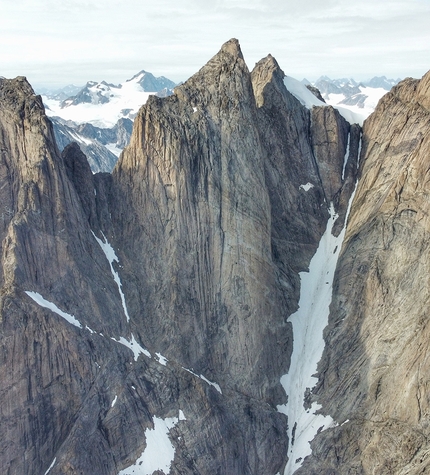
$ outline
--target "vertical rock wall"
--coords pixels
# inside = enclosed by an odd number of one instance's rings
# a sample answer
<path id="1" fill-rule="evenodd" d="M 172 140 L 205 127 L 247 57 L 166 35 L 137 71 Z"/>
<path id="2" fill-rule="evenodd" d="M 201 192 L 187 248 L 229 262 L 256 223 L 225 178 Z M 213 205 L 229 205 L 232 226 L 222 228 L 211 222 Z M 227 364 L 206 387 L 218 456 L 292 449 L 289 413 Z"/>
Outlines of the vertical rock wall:
<path id="1" fill-rule="evenodd" d="M 313 455 L 297 473 L 417 474 L 428 472 L 430 465 L 428 442 L 429 387 L 428 347 L 429 205 L 428 188 L 430 111 L 428 97 L 430 78 L 428 74 L 419 81 L 408 79 L 398 85 L 380 101 L 376 110 L 364 124 L 362 154 L 360 164 L 360 178 L 338 267 L 329 326 L 326 332 L 327 348 L 321 365 L 320 386 L 317 392 L 325 413 L 330 413 L 341 425 L 318 436 L 313 443 Z"/>

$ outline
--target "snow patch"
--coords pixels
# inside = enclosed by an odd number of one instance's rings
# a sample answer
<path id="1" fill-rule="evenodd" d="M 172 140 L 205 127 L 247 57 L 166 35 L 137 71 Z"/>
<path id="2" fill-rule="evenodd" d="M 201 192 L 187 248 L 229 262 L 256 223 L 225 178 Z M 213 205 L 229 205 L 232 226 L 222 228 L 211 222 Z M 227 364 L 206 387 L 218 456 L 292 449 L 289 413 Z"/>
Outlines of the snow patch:
<path id="1" fill-rule="evenodd" d="M 176 418 L 170 418 L 162 419 L 154 416 L 153 420 L 154 428 L 145 430 L 146 447 L 140 457 L 136 460 L 134 464 L 119 472 L 118 475 L 151 475 L 157 470 L 162 471 L 166 474 L 170 474 L 170 466 L 174 459 L 175 449 L 169 437 L 169 431 L 177 424 L 180 419 Z"/>
<path id="2" fill-rule="evenodd" d="M 113 262 L 115 261 L 119 263 L 119 260 L 114 250 L 107 240 L 103 233 L 102 233 L 105 243 L 101 240 L 92 232 L 94 237 L 102 249 L 109 263 L 114 280 L 117 284 L 123 307 L 124 311 L 127 321 L 131 320 L 130 319 L 127 309 L 124 295 L 122 291 L 122 286 L 119 275 L 115 270 L 113 266 Z"/>
<path id="3" fill-rule="evenodd" d="M 156 356 L 158 360 L 158 362 L 164 366 L 166 366 L 168 361 L 164 356 L 159 353 L 156 353 Z"/>
<path id="4" fill-rule="evenodd" d="M 299 186 L 299 189 L 302 189 L 307 192 L 308 191 L 314 187 L 314 185 L 309 182 L 307 183 L 303 185 L 303 184 Z"/>
<path id="5" fill-rule="evenodd" d="M 39 293 L 30 291 L 25 291 L 26 294 L 31 298 L 39 305 L 45 308 L 47 308 L 54 312 L 73 325 L 79 328 L 83 328 L 82 325 L 74 316 L 67 313 L 58 308 L 55 304 L 43 298 Z M 86 328 L 91 330 L 88 327 Z"/>
<path id="6" fill-rule="evenodd" d="M 115 405 L 117 401 L 117 396 L 116 394 L 111 404 L 111 408 L 113 408 Z"/>
<path id="7" fill-rule="evenodd" d="M 115 342 L 119 343 L 128 348 L 133 352 L 134 356 L 134 360 L 137 361 L 141 353 L 142 354 L 143 354 L 149 358 L 153 358 L 152 357 L 149 351 L 142 347 L 135 339 L 134 335 L 132 333 L 131 338 L 131 340 L 129 341 L 123 337 L 122 337 L 118 340 L 112 337 L 110 338 Z"/>

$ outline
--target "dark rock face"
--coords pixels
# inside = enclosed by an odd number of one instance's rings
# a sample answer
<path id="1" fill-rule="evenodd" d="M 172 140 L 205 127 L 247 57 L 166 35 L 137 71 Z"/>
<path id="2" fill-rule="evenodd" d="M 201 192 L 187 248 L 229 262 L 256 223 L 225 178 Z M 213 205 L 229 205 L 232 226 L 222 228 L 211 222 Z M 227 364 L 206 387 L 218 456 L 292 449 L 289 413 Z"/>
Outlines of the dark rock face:
<path id="1" fill-rule="evenodd" d="M 320 101 L 325 103 L 325 101 L 321 94 L 321 93 L 317 87 L 313 86 L 310 84 L 306 84 L 306 86 Z"/>
<path id="2" fill-rule="evenodd" d="M 229 42 L 201 71 L 185 84 L 176 89 L 176 94 L 165 100 L 151 97 L 137 118 L 130 146 L 125 152 L 113 175 L 120 197 L 114 220 L 119 223 L 117 242 L 123 241 L 129 232 L 133 232 L 133 243 L 127 250 L 126 262 L 140 262 L 135 270 L 137 281 L 146 283 L 134 291 L 136 298 L 130 306 L 147 309 L 148 328 L 142 324 L 148 343 L 215 381 L 256 398 L 267 399 L 278 383 L 271 373 L 277 374 L 285 363 L 288 353 L 286 328 L 282 311 L 272 304 L 277 292 L 276 273 L 271 259 L 270 240 L 270 204 L 265 184 L 264 167 L 265 154 L 257 126 L 257 112 L 253 99 L 251 78 L 236 42 Z M 276 337 L 279 333 L 281 359 L 274 354 L 269 360 L 260 350 Z M 123 219 L 129 221 L 125 210 L 133 210 L 133 231 Z M 187 345 L 191 334 L 196 336 L 193 345 Z M 161 252 L 154 252 L 155 245 Z"/>
<path id="3" fill-rule="evenodd" d="M 196 75 L 164 99 L 152 95 L 135 120 L 132 137 L 112 173 L 93 174 L 85 156 L 76 144 L 68 144 L 60 155 L 41 101 L 24 79 L 0 80 L 0 270 L 0 434 L 0 471 L 6 474 L 125 474 L 146 466 L 141 456 L 151 444 L 151 430 L 173 447 L 170 459 L 151 469 L 153 473 L 242 475 L 283 473 L 288 454 L 287 418 L 276 409 L 288 400 L 279 378 L 288 372 L 294 339 L 288 317 L 297 309 L 300 293 L 299 273 L 307 270 L 326 227 L 331 202 L 339 215 L 333 233 L 340 234 L 359 170 L 360 175 L 336 276 L 324 356 L 319 366 L 319 384 L 306 394 L 306 405 L 316 399 L 340 425 L 319 433 L 312 442 L 313 451 L 296 474 L 420 473 L 428 467 L 427 446 L 426 286 L 427 278 L 427 173 L 430 77 L 402 82 L 383 99 L 362 130 L 349 124 L 331 107 L 304 108 L 284 87 L 282 70 L 270 54 L 248 72 L 237 40 L 230 40 Z M 124 136 L 128 123 L 118 125 L 117 138 Z M 99 134 L 99 130 L 83 127 L 80 134 Z"/>

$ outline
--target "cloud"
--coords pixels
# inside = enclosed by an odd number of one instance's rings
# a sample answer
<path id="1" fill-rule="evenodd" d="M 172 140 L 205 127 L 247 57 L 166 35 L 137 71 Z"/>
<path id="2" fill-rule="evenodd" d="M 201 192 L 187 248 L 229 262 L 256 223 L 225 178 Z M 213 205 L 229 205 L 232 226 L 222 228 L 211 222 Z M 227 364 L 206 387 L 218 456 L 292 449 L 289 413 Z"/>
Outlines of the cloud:
<path id="1" fill-rule="evenodd" d="M 426 0 L 391 0 L 351 2 L 344 0 L 300 0 L 215 0 L 209 4 L 200 0 L 159 0 L 155 2 L 139 2 L 129 0 L 2 0 L 2 13 L 0 17 L 0 76 L 27 75 L 31 81 L 39 83 L 84 83 L 89 79 L 119 82 L 142 68 L 177 81 L 186 79 L 200 68 L 231 37 L 239 38 L 246 60 L 250 66 L 269 53 L 274 55 L 286 73 L 299 78 L 306 76 L 314 78 L 324 73 L 335 77 L 348 75 L 363 79 L 370 75 L 407 76 L 421 76 L 429 68 L 430 48 L 427 23 L 430 16 L 430 3 Z"/>

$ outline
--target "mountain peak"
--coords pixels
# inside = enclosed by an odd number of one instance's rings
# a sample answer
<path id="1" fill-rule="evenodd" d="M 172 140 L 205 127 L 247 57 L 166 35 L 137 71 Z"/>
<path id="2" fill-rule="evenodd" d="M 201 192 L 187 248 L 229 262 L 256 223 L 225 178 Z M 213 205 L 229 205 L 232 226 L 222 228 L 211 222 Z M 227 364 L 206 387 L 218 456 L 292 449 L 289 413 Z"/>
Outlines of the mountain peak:
<path id="1" fill-rule="evenodd" d="M 220 50 L 195 74 L 180 86 L 175 88 L 176 97 L 189 98 L 196 95 L 196 91 L 204 91 L 211 90 L 215 93 L 214 87 L 218 90 L 225 89 L 238 89 L 248 88 L 248 92 L 252 91 L 249 71 L 244 59 L 238 40 L 233 38 L 223 44 Z M 205 97 L 209 102 L 213 102 L 211 96 L 204 93 L 201 98 Z M 244 81 L 242 85 L 238 84 Z"/>
<path id="2" fill-rule="evenodd" d="M 429 70 L 422 78 L 419 83 L 417 92 L 418 98 L 419 101 L 422 106 L 429 111 L 430 111 L 430 72 Z"/>
<path id="3" fill-rule="evenodd" d="M 228 41 L 222 45 L 220 52 L 220 53 L 223 52 L 228 53 L 235 57 L 237 57 L 243 60 L 244 58 L 241 50 L 239 41 L 235 38 L 233 38 Z"/>
<path id="4" fill-rule="evenodd" d="M 31 96 L 35 94 L 33 89 L 25 76 L 19 76 L 13 79 L 0 78 L 0 94 L 6 96 L 9 90 L 14 91 L 14 94 L 22 94 L 27 96 Z"/>
<path id="5" fill-rule="evenodd" d="M 274 57 L 269 54 L 264 58 L 257 62 L 251 74 L 253 87 L 257 106 L 260 107 L 264 104 L 264 96 L 263 91 L 269 83 L 277 83 L 279 87 L 283 88 L 282 82 L 286 74 L 282 70 Z"/>
<path id="6" fill-rule="evenodd" d="M 282 78 L 286 76 L 284 72 L 280 67 L 276 59 L 270 54 L 267 55 L 267 56 L 263 58 L 257 63 L 256 62 L 256 66 L 262 67 L 273 72 L 279 72 L 282 76 Z"/>
<path id="7" fill-rule="evenodd" d="M 148 73 L 144 70 L 142 70 L 140 71 L 134 75 L 129 79 L 125 82 L 130 82 L 136 79 L 140 80 L 141 79 L 142 79 L 145 74 L 147 74 Z"/>

